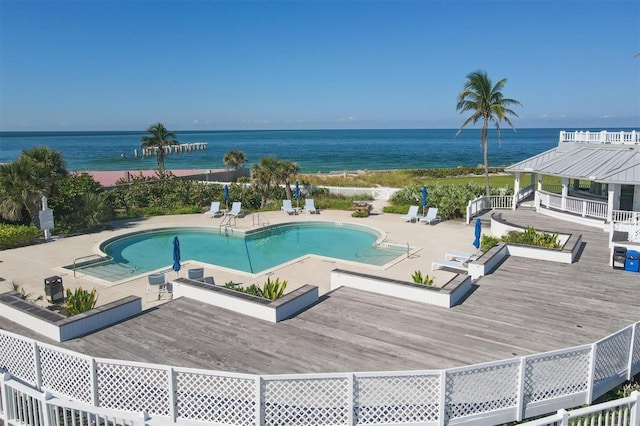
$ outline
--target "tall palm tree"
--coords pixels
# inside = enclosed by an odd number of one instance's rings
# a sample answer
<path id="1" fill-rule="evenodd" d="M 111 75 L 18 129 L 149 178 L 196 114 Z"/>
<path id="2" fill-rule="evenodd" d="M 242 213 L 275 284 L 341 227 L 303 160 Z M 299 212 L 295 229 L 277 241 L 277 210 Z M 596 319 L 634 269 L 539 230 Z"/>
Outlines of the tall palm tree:
<path id="1" fill-rule="evenodd" d="M 235 150 L 230 150 L 224 154 L 223 161 L 226 167 L 235 170 L 240 169 L 247 161 L 246 155 L 243 151 Z"/>
<path id="2" fill-rule="evenodd" d="M 145 130 L 149 135 L 141 136 L 141 148 L 156 148 L 156 155 L 158 170 L 160 177 L 164 176 L 164 165 L 165 147 L 180 144 L 175 138 L 175 133 L 168 130 L 165 127 L 162 123 L 156 123 Z"/>
<path id="3" fill-rule="evenodd" d="M 486 196 L 490 195 L 488 164 L 488 130 L 489 122 L 494 122 L 500 140 L 500 122 L 505 122 L 515 129 L 508 116 L 519 116 L 508 107 L 515 105 L 521 106 L 520 102 L 514 99 L 506 98 L 502 95 L 502 90 L 507 81 L 505 77 L 493 85 L 490 79 L 484 71 L 476 71 L 467 75 L 464 89 L 458 94 L 456 109 L 462 113 L 469 111 L 473 114 L 466 119 L 456 134 L 456 138 L 465 126 L 482 120 L 481 139 L 480 144 L 484 152 L 484 164 L 485 186 Z"/>

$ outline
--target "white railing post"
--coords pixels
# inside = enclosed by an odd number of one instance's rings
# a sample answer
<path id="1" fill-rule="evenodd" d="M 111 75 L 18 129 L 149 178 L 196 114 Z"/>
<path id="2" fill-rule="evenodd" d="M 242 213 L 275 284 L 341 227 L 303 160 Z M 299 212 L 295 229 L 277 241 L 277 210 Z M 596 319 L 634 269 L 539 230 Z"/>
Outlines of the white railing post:
<path id="1" fill-rule="evenodd" d="M 593 400 L 594 387 L 595 375 L 595 368 L 596 352 L 597 346 L 594 342 L 591 346 L 591 351 L 589 363 L 589 370 L 587 394 L 587 404 L 591 404 Z"/>
<path id="2" fill-rule="evenodd" d="M 11 378 L 10 374 L 7 372 L 0 374 L 0 394 L 1 398 L 0 405 L 0 420 L 2 420 L 3 424 L 7 425 L 9 418 L 9 401 L 8 389 L 5 382 Z"/>
<path id="3" fill-rule="evenodd" d="M 468 203 L 466 211 L 466 224 L 470 224 L 471 216 L 471 208 L 473 201 L 474 200 L 470 200 Z"/>
<path id="4" fill-rule="evenodd" d="M 48 392 L 42 392 L 40 398 L 37 398 L 37 400 L 40 405 L 39 414 L 41 418 L 42 424 L 45 426 L 50 426 L 56 423 L 49 418 L 50 411 L 48 405 L 48 400 L 51 399 L 51 394 Z M 40 422 L 36 423 L 40 425 Z"/>
<path id="5" fill-rule="evenodd" d="M 636 390 L 629 395 L 635 400 L 631 405 L 630 410 L 630 425 L 636 425 L 640 424 L 640 392 Z"/>
<path id="6" fill-rule="evenodd" d="M 582 217 L 586 217 L 587 213 L 587 201 L 582 201 Z"/>
<path id="7" fill-rule="evenodd" d="M 264 423 L 264 403 L 262 389 L 262 376 L 257 376 L 255 380 L 256 399 L 255 408 L 256 411 L 255 416 L 255 425 L 260 426 Z"/>
<path id="8" fill-rule="evenodd" d="M 640 338 L 640 336 L 637 335 L 636 330 L 636 324 L 633 324 L 631 327 L 632 332 L 630 342 L 629 352 L 629 356 L 628 358 L 629 360 L 627 368 L 627 380 L 631 381 L 633 376 L 632 375 L 633 359 L 635 343 L 636 339 Z"/>
<path id="9" fill-rule="evenodd" d="M 98 390 L 97 371 L 97 364 L 96 359 L 92 357 L 90 361 L 90 371 L 91 401 L 93 406 L 99 407 L 99 394 Z"/>
<path id="10" fill-rule="evenodd" d="M 176 402 L 176 397 L 175 399 L 176 392 L 175 385 L 176 387 L 174 368 L 169 366 L 166 371 L 167 375 L 168 396 L 169 412 L 170 417 L 172 422 L 176 423 L 177 419 Z"/>
<path id="11" fill-rule="evenodd" d="M 447 422 L 446 415 L 446 370 L 442 370 L 440 373 L 440 393 L 439 410 L 438 417 L 440 426 L 444 426 Z"/>
<path id="12" fill-rule="evenodd" d="M 561 409 L 557 411 L 557 413 L 560 417 L 561 416 L 560 424 L 563 426 L 569 426 L 569 414 L 565 409 Z"/>
<path id="13" fill-rule="evenodd" d="M 517 417 L 516 419 L 519 423 L 523 420 L 525 408 L 524 397 L 524 390 L 526 378 L 526 357 L 521 357 L 520 361 L 518 383 Z"/>
<path id="14" fill-rule="evenodd" d="M 347 424 L 355 426 L 356 424 L 356 416 L 354 415 L 355 403 L 355 376 L 352 372 L 348 377 L 348 387 L 349 391 L 347 407 L 348 410 L 347 415 Z"/>
<path id="15" fill-rule="evenodd" d="M 40 357 L 40 353 L 38 343 L 36 340 L 32 340 L 32 346 L 34 361 L 34 367 L 35 385 L 38 390 L 41 390 L 42 382 L 41 361 Z"/>

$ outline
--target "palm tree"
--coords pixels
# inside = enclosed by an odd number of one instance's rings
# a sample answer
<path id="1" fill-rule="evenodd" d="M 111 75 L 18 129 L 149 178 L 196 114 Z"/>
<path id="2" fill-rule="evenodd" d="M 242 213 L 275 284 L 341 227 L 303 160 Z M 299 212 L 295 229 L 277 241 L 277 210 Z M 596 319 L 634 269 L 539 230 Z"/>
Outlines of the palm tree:
<path id="1" fill-rule="evenodd" d="M 456 138 L 466 125 L 482 120 L 481 139 L 480 144 L 484 152 L 485 195 L 490 196 L 488 165 L 488 128 L 489 122 L 494 122 L 500 140 L 500 122 L 505 122 L 515 129 L 508 116 L 519 116 L 512 110 L 508 108 L 513 105 L 522 106 L 519 101 L 504 97 L 501 91 L 506 83 L 506 78 L 499 80 L 494 86 L 485 71 L 476 71 L 467 75 L 464 89 L 458 94 L 456 109 L 462 113 L 472 110 L 472 115 L 466 119 L 456 134 Z"/>
<path id="2" fill-rule="evenodd" d="M 297 163 L 290 160 L 281 160 L 278 165 L 277 176 L 280 183 L 284 184 L 287 199 L 292 199 L 291 178 L 299 173 L 300 173 L 300 168 Z"/>
<path id="3" fill-rule="evenodd" d="M 223 161 L 226 167 L 235 170 L 240 169 L 247 161 L 246 155 L 243 151 L 235 150 L 230 150 L 224 154 Z"/>
<path id="4" fill-rule="evenodd" d="M 254 164 L 251 175 L 252 180 L 256 187 L 260 189 L 261 193 L 261 208 L 265 207 L 268 201 L 270 187 L 277 181 L 278 174 L 279 162 L 275 157 L 268 156 L 260 159 L 259 164 Z"/>
<path id="5" fill-rule="evenodd" d="M 14 162 L 6 164 L 0 166 L 0 215 L 6 219 L 14 221 L 23 220 L 25 211 L 28 215 L 31 223 L 39 228 L 39 210 L 42 196 L 50 196 L 55 192 L 57 182 L 67 175 L 64 159 L 58 151 L 45 147 L 36 147 L 24 151 Z"/>
<path id="6" fill-rule="evenodd" d="M 156 148 L 156 154 L 159 177 L 164 177 L 164 163 L 165 147 L 180 144 L 175 138 L 174 132 L 168 131 L 162 123 L 156 123 L 145 130 L 149 135 L 141 136 L 141 148 Z"/>

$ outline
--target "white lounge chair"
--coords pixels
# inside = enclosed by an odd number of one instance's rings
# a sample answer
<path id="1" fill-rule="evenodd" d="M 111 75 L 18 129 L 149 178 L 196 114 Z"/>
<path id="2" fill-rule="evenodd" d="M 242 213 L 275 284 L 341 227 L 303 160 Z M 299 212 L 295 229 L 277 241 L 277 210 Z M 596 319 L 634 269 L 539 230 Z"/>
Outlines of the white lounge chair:
<path id="1" fill-rule="evenodd" d="M 292 215 L 296 213 L 292 206 L 292 204 L 291 200 L 287 199 L 285 199 L 284 201 L 283 199 L 283 204 L 281 208 L 281 209 L 290 215 Z"/>
<path id="2" fill-rule="evenodd" d="M 428 211 L 426 215 L 420 218 L 420 221 L 430 225 L 434 222 L 439 222 L 441 219 L 439 215 L 438 214 L 438 208 L 432 207 L 428 209 Z"/>
<path id="3" fill-rule="evenodd" d="M 232 216 L 237 217 L 241 212 L 241 202 L 233 202 L 231 210 L 228 213 L 229 216 Z"/>
<path id="4" fill-rule="evenodd" d="M 213 201 L 209 210 L 203 214 L 210 214 L 213 216 L 218 215 L 216 214 L 221 214 L 220 207 L 220 202 L 218 201 Z"/>
<path id="5" fill-rule="evenodd" d="M 400 217 L 404 220 L 412 222 L 419 220 L 418 213 L 419 206 L 410 206 L 410 207 L 407 214 Z"/>
<path id="6" fill-rule="evenodd" d="M 451 260 L 436 260 L 432 262 L 432 270 L 434 271 L 440 269 L 447 269 L 459 272 L 467 273 L 468 271 L 467 263 L 459 261 Z"/>
<path id="7" fill-rule="evenodd" d="M 312 214 L 315 213 L 319 213 L 319 211 L 315 208 L 314 201 L 313 199 L 305 199 L 305 205 L 304 209 L 310 213 Z"/>
<path id="8" fill-rule="evenodd" d="M 166 282 L 165 273 L 161 272 L 148 275 L 148 284 L 146 294 L 153 293 L 158 293 L 158 300 L 160 300 L 161 296 L 165 294 L 168 295 L 171 293 L 170 284 Z"/>

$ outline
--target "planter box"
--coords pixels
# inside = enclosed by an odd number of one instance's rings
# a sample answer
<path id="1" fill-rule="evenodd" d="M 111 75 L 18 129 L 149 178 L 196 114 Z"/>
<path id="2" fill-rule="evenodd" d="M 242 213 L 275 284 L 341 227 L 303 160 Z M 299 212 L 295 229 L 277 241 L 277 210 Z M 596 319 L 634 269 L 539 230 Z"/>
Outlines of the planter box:
<path id="1" fill-rule="evenodd" d="M 470 275 L 458 274 L 442 287 L 435 287 L 404 281 L 384 278 L 377 276 L 338 269 L 331 271 L 331 291 L 343 286 L 383 295 L 396 297 L 408 300 L 449 308 L 453 306 L 467 294 L 471 288 L 472 283 Z"/>
<path id="2" fill-rule="evenodd" d="M 69 317 L 60 314 L 21 299 L 20 293 L 16 292 L 0 293 L 0 315 L 49 338 L 58 342 L 69 340 L 96 331 L 137 315 L 142 312 L 142 301 L 140 297 L 130 296 L 96 308 L 86 312 Z"/>
<path id="3" fill-rule="evenodd" d="M 260 319 L 276 323 L 290 317 L 314 304 L 318 301 L 318 290 L 317 286 L 306 285 L 293 291 L 274 301 L 251 295 L 223 287 L 184 278 L 179 278 L 173 281 L 173 298 L 186 297 L 218 307 Z"/>

